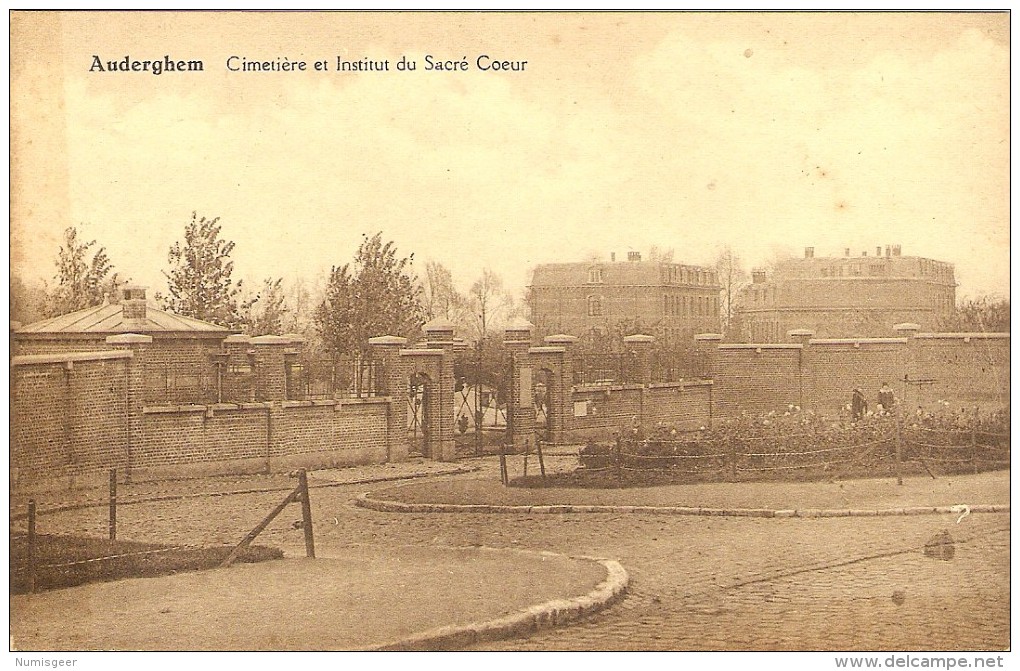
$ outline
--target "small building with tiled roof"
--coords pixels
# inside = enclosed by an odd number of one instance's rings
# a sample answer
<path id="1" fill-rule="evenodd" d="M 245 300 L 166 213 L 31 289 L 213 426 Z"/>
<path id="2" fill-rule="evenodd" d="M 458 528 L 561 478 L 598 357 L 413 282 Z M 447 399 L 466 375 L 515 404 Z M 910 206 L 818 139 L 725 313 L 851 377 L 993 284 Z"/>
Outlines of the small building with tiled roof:
<path id="1" fill-rule="evenodd" d="M 72 352 L 91 352 L 114 349 L 114 345 L 107 342 L 109 335 L 136 334 L 152 337 L 152 342 L 145 347 L 144 366 L 149 397 L 174 396 L 173 389 L 202 389 L 214 384 L 211 355 L 222 352 L 224 339 L 235 331 L 207 322 L 166 312 L 147 304 L 145 287 L 125 286 L 120 289 L 120 296 L 105 304 L 81 310 L 22 326 L 13 331 L 11 346 L 13 355 L 58 354 Z"/>

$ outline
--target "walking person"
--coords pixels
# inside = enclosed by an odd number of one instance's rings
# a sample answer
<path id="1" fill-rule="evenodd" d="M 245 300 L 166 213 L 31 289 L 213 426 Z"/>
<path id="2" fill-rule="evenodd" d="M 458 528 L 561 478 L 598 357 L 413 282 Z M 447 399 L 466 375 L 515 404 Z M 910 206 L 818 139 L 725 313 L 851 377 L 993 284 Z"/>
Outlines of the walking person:
<path id="1" fill-rule="evenodd" d="M 864 396 L 863 391 L 859 388 L 855 388 L 853 392 L 851 404 L 851 415 L 853 421 L 858 421 L 864 416 L 867 411 L 867 401 Z"/>
<path id="2" fill-rule="evenodd" d="M 883 382 L 878 394 L 878 402 L 881 410 L 885 411 L 887 413 L 892 413 L 895 402 L 895 397 L 893 391 L 887 382 Z"/>

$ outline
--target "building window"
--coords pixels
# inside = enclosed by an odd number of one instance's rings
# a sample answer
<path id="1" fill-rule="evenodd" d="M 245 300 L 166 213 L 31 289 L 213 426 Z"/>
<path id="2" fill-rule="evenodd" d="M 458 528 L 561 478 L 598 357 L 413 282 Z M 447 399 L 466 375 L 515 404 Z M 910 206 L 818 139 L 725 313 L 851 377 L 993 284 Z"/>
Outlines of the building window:
<path id="1" fill-rule="evenodd" d="M 589 296 L 587 299 L 588 316 L 595 317 L 603 316 L 603 305 L 601 296 Z"/>
<path id="2" fill-rule="evenodd" d="M 601 268 L 597 267 L 593 267 L 588 269 L 588 283 L 602 283 L 603 281 Z"/>

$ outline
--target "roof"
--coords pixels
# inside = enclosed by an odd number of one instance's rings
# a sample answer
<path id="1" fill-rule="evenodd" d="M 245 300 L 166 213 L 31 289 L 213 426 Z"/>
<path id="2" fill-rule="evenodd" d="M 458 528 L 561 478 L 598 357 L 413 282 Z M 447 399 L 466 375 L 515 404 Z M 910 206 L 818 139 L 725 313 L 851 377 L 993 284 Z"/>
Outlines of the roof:
<path id="1" fill-rule="evenodd" d="M 669 268 L 686 269 L 688 273 L 715 273 L 714 269 L 707 266 L 653 261 L 632 261 L 610 262 L 593 261 L 589 262 L 555 263 L 539 264 L 533 269 L 531 286 L 538 289 L 550 287 L 558 288 L 576 286 L 676 286 L 713 289 L 717 289 L 718 285 L 707 282 L 705 275 L 699 283 L 693 276 L 686 282 L 668 282 L 665 275 Z M 589 271 L 598 269 L 598 282 L 592 282 Z"/>
<path id="2" fill-rule="evenodd" d="M 228 335 L 231 330 L 211 323 L 170 313 L 147 306 L 145 319 L 125 319 L 123 315 L 124 304 L 118 303 L 93 307 L 33 323 L 16 330 L 15 334 L 74 334 L 159 333 L 180 333 L 200 335 Z"/>

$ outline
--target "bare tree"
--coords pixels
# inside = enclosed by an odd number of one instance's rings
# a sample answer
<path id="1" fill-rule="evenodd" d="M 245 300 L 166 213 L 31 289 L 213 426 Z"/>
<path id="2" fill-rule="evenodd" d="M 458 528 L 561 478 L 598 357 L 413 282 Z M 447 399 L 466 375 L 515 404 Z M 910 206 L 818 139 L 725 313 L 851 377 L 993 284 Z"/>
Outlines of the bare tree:
<path id="1" fill-rule="evenodd" d="M 485 337 L 492 323 L 500 318 L 501 312 L 505 312 L 508 304 L 508 298 L 503 289 L 503 281 L 501 277 L 489 268 L 486 268 L 478 279 L 473 284 L 470 290 L 470 300 L 480 340 Z"/>
<path id="2" fill-rule="evenodd" d="M 748 283 L 748 275 L 740 258 L 729 245 L 719 250 L 715 264 L 720 284 L 720 316 L 724 333 L 729 336 L 733 326 L 739 292 Z"/>
<path id="3" fill-rule="evenodd" d="M 460 332 L 471 325 L 469 300 L 455 288 L 451 271 L 437 261 L 429 261 L 426 265 L 426 274 L 421 288 L 422 304 L 426 320 L 442 318 L 452 321 Z"/>

